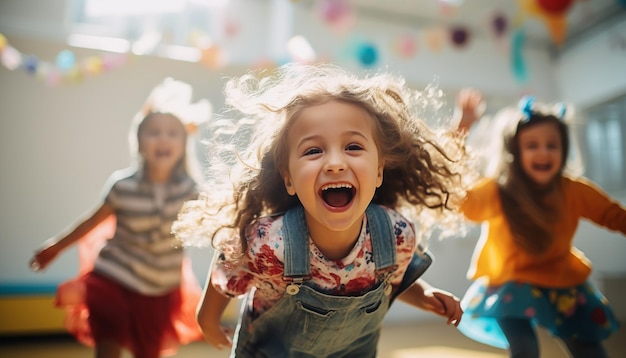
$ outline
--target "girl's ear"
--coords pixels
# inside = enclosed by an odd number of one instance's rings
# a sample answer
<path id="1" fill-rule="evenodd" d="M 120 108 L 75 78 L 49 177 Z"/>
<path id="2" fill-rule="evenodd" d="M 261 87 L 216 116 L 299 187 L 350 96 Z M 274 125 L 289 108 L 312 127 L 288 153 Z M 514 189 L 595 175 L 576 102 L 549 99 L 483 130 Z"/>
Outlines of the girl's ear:
<path id="1" fill-rule="evenodd" d="M 385 163 L 381 162 L 378 167 L 378 171 L 377 178 L 376 187 L 378 188 L 382 185 L 383 181 L 384 164 Z"/>
<path id="2" fill-rule="evenodd" d="M 283 178 L 285 187 L 288 194 L 292 196 L 294 196 L 296 193 L 295 189 L 288 174 L 283 174 Z"/>

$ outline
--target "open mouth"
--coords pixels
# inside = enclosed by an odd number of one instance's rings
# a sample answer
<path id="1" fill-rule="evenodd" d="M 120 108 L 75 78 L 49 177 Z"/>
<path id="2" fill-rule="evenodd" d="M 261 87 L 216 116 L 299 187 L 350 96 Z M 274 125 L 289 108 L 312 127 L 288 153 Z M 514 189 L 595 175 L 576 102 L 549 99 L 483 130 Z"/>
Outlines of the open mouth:
<path id="1" fill-rule="evenodd" d="M 170 151 L 168 150 L 159 150 L 155 152 L 157 158 L 164 158 L 169 157 L 170 153 Z"/>
<path id="2" fill-rule="evenodd" d="M 323 187 L 321 191 L 321 196 L 325 203 L 332 207 L 343 207 L 349 204 L 355 196 L 356 190 L 352 185 L 345 183 L 339 184 L 330 184 Z"/>
<path id="3" fill-rule="evenodd" d="M 534 170 L 539 171 L 548 171 L 552 169 L 552 164 L 548 164 L 550 163 L 546 164 L 533 164 L 532 167 Z"/>

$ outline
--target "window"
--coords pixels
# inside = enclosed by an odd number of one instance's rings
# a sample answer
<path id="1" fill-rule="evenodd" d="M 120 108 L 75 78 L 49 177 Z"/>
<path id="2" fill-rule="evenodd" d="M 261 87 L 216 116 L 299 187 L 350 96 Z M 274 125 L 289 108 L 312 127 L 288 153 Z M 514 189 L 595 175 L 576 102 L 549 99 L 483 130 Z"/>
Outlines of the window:
<path id="1" fill-rule="evenodd" d="M 614 193 L 626 193 L 626 95 L 622 97 L 590 109 L 585 112 L 586 121 L 578 135 L 585 167 L 585 176 L 597 183 L 606 191 Z"/>
<path id="2" fill-rule="evenodd" d="M 223 26 L 224 12 L 229 0 L 73 0 L 71 19 L 71 35 L 68 41 L 72 46 L 91 48 L 113 52 L 132 52 L 137 55 L 152 54 L 184 60 L 197 61 L 200 53 L 195 48 L 207 46 L 218 37 Z"/>

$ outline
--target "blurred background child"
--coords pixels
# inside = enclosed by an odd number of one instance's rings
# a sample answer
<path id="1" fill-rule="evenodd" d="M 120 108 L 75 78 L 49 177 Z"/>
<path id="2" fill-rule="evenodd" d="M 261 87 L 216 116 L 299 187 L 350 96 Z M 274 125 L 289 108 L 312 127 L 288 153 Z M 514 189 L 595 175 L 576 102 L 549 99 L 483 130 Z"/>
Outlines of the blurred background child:
<path id="1" fill-rule="evenodd" d="M 171 225 L 184 201 L 198 197 L 198 165 L 192 151 L 187 151 L 189 136 L 197 130 L 197 126 L 210 118 L 211 105 L 206 99 L 191 104 L 192 88 L 186 83 L 167 78 L 153 89 L 142 108 L 133 119 L 129 135 L 131 151 L 136 160 L 133 166 L 113 173 L 106 184 L 102 202 L 93 210 L 62 232 L 44 242 L 30 261 L 31 268 L 36 271 L 44 270 L 65 249 L 78 241 L 80 257 L 80 272 L 77 278 L 63 283 L 57 291 L 56 305 L 67 308 L 66 327 L 83 343 L 95 346 L 95 357 L 120 357 L 122 349 L 128 349 L 136 357 L 156 357 L 175 353 L 177 346 L 201 337 L 194 315 L 201 291 L 182 247 L 175 245 L 171 231 Z"/>
<path id="2" fill-rule="evenodd" d="M 568 173 L 568 159 L 573 148 L 566 119 L 572 116 L 572 109 L 562 104 L 549 105 L 535 102 L 534 98 L 527 96 L 520 101 L 519 108 L 504 108 L 489 125 L 477 128 L 480 141 L 473 142 L 489 151 L 490 161 L 497 165 L 485 165 L 487 176 L 469 192 L 462 209 L 469 220 L 484 223 L 467 276 L 474 281 L 465 294 L 462 304 L 465 310 L 459 330 L 469 337 L 492 346 L 509 349 L 511 357 L 538 357 L 540 351 L 535 328 L 539 324 L 563 342 L 573 357 L 608 357 L 601 342 L 618 329 L 619 325 L 607 300 L 588 280 L 591 270 L 591 263 L 580 250 L 573 246 L 573 238 L 581 218 L 611 230 L 626 234 L 626 208 L 588 180 Z M 480 119 L 484 107 L 481 92 L 467 89 L 459 93 L 458 105 L 460 115 L 459 130 L 466 131 Z M 495 140 L 496 146 L 484 145 L 487 135 Z M 500 154 L 493 148 L 501 148 Z"/>

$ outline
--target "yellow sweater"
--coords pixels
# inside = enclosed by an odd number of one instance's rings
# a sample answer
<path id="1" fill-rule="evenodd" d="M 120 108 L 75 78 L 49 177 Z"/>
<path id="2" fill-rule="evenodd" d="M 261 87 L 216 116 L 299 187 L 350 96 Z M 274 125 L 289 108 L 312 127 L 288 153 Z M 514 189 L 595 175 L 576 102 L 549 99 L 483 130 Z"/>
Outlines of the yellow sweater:
<path id="1" fill-rule="evenodd" d="M 529 254 L 514 243 L 510 230 L 502 209 L 497 184 L 492 179 L 484 179 L 470 191 L 462 206 L 462 210 L 469 221 L 484 222 L 481 235 L 474 252 L 468 273 L 468 278 L 474 280 L 481 277 L 486 277 L 491 285 L 499 285 L 509 281 L 524 282 L 546 287 L 567 287 L 577 285 L 584 282 L 591 272 L 591 263 L 582 252 L 571 245 L 580 218 L 586 218 L 599 225 L 626 234 L 626 209 L 617 202 L 611 199 L 599 188 L 587 180 L 562 178 L 565 201 L 565 211 L 562 219 L 554 223 L 557 236 L 552 245 L 546 252 L 539 255 Z"/>

